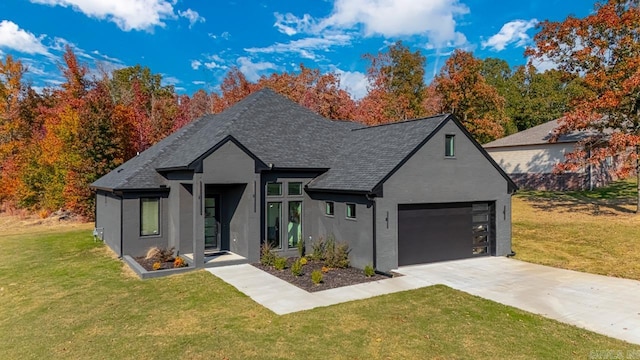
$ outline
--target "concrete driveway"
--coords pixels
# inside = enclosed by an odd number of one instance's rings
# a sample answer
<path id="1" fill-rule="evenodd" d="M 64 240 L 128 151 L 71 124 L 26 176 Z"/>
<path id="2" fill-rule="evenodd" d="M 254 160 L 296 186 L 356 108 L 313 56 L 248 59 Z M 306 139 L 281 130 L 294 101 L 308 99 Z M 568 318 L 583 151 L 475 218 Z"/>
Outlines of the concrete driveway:
<path id="1" fill-rule="evenodd" d="M 554 268 L 501 257 L 484 257 L 473 259 L 402 267 L 397 271 L 405 275 L 428 283 L 441 284 L 475 295 L 599 333 L 640 345 L 640 281 L 608 277 Z"/>

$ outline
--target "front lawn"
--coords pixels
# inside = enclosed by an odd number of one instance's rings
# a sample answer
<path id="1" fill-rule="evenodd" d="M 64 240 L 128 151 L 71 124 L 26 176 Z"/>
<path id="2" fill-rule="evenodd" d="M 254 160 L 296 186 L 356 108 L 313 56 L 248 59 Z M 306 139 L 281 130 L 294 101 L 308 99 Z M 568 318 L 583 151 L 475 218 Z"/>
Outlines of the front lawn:
<path id="1" fill-rule="evenodd" d="M 19 359 L 67 358 L 76 359 L 222 359 L 273 358 L 304 359 L 308 358 L 385 359 L 477 359 L 588 358 L 592 352 L 608 350 L 633 351 L 639 347 L 566 325 L 441 286 L 436 286 L 282 316 L 275 315 L 232 287 L 204 271 L 144 281 L 138 279 L 100 243 L 94 243 L 89 230 L 55 229 L 45 233 L 0 235 L 0 248 L 4 251 L 0 269 L 0 359 Z"/>
<path id="2" fill-rule="evenodd" d="M 640 280 L 640 216 L 635 214 L 635 181 L 619 181 L 609 187 L 590 192 L 522 192 L 513 198 L 513 247 L 517 259 L 562 268 L 611 276 Z"/>

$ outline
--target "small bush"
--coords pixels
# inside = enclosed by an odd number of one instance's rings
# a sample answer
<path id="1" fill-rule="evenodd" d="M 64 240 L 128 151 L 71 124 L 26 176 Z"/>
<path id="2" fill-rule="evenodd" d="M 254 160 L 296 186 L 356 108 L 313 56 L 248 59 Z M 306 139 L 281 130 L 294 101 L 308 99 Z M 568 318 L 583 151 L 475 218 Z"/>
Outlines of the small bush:
<path id="1" fill-rule="evenodd" d="M 299 239 L 296 245 L 298 252 L 299 257 L 304 257 L 305 253 L 305 242 L 303 238 L 302 238 L 300 239 Z"/>
<path id="2" fill-rule="evenodd" d="M 319 238 L 319 239 L 313 242 L 312 245 L 312 258 L 316 260 L 322 260 L 324 259 L 325 247 L 325 243 L 322 238 Z"/>
<path id="3" fill-rule="evenodd" d="M 349 260 L 348 256 L 350 251 L 347 244 L 336 244 L 334 238 L 330 237 L 326 244 L 325 250 L 324 261 L 326 267 L 333 268 L 345 268 L 349 267 Z"/>
<path id="4" fill-rule="evenodd" d="M 308 261 L 306 257 L 301 257 L 299 261 L 300 261 L 301 265 L 305 265 L 309 262 Z"/>
<path id="5" fill-rule="evenodd" d="M 152 266 L 153 270 L 159 270 L 161 267 L 161 262 L 157 261 L 155 262 L 154 262 Z"/>
<path id="6" fill-rule="evenodd" d="M 322 274 L 323 273 L 327 273 L 329 272 L 329 268 L 327 266 L 323 266 L 321 269 Z"/>
<path id="7" fill-rule="evenodd" d="M 373 267 L 370 265 L 366 265 L 364 269 L 364 275 L 367 277 L 371 277 L 375 275 L 375 271 Z"/>
<path id="8" fill-rule="evenodd" d="M 268 241 L 266 241 L 261 245 L 260 263 L 265 266 L 273 266 L 275 262 L 276 258 L 276 256 L 271 245 Z"/>
<path id="9" fill-rule="evenodd" d="M 316 270 L 311 273 L 311 278 L 313 283 L 317 285 L 323 282 L 323 273 L 320 271 Z"/>
<path id="10" fill-rule="evenodd" d="M 303 266 L 300 260 L 296 260 L 292 265 L 291 267 L 291 271 L 294 276 L 299 276 L 303 275 Z"/>
<path id="11" fill-rule="evenodd" d="M 187 265 L 186 261 L 181 257 L 179 256 L 177 257 L 176 257 L 173 263 L 174 268 L 179 268 L 186 267 Z"/>
<path id="12" fill-rule="evenodd" d="M 287 263 L 286 261 L 287 259 L 283 257 L 276 256 L 274 262 L 274 268 L 277 270 L 284 270 L 286 267 Z"/>

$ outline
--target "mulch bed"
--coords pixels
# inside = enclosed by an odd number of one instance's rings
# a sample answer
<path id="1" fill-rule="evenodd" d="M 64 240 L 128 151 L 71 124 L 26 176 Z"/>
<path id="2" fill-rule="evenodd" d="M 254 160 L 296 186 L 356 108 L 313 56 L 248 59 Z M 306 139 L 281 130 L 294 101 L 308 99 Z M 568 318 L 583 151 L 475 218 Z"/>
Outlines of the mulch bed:
<path id="1" fill-rule="evenodd" d="M 319 261 L 309 260 L 307 264 L 303 266 L 303 275 L 299 276 L 292 275 L 291 266 L 296 259 L 292 257 L 287 259 L 287 268 L 284 270 L 277 270 L 270 266 L 265 266 L 259 263 L 251 264 L 254 266 L 266 272 L 309 292 L 314 292 L 374 281 L 388 279 L 389 277 L 377 273 L 371 277 L 365 277 L 363 270 L 349 267 L 342 269 L 337 268 L 331 269 L 326 273 L 323 273 L 323 282 L 317 285 L 312 282 L 311 277 L 311 273 L 316 270 L 321 270 L 323 263 Z M 394 273 L 393 276 L 401 276 Z"/>
<path id="2" fill-rule="evenodd" d="M 153 269 L 153 264 L 158 260 L 152 259 L 147 259 L 143 256 L 141 257 L 134 257 L 134 260 L 139 263 L 142 267 L 148 271 L 157 271 Z M 156 270 L 170 269 L 174 269 L 174 259 L 169 260 L 171 261 L 161 262 L 161 267 Z M 188 266 L 188 264 L 185 265 Z"/>

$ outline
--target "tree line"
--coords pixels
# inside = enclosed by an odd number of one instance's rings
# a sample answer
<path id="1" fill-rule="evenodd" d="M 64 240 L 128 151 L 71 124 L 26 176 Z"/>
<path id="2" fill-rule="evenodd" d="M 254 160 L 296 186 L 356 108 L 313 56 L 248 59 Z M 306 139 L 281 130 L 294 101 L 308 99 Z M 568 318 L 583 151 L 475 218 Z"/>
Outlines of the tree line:
<path id="1" fill-rule="evenodd" d="M 368 90 L 364 97 L 356 100 L 341 87 L 338 73 L 326 73 L 301 65 L 298 72 L 275 73 L 251 83 L 237 67 L 230 69 L 221 83 L 219 92 L 210 93 L 200 90 L 190 96 L 177 94 L 174 87 L 162 85 L 162 76 L 140 65 L 89 76 L 87 66 L 79 62 L 71 48 L 66 48 L 60 68 L 65 81 L 60 86 L 37 91 L 24 81 L 25 65 L 8 55 L 0 64 L 0 201 L 5 208 L 23 208 L 45 212 L 65 208 L 89 219 L 93 217 L 94 198 L 87 185 L 183 126 L 204 115 L 223 111 L 251 93 L 266 86 L 329 119 L 351 120 L 371 125 L 448 113 L 456 115 L 479 142 L 485 143 L 557 118 L 563 118 L 558 134 L 578 130 L 593 130 L 602 134 L 585 147 L 576 151 L 562 167 L 570 169 L 587 161 L 602 161 L 612 154 L 624 153 L 631 164 L 636 166 L 640 151 L 640 18 L 637 1 L 612 0 L 596 6 L 596 11 L 584 19 L 568 18 L 562 22 L 543 22 L 535 38 L 536 46 L 527 50 L 527 55 L 540 59 L 552 59 L 558 66 L 557 70 L 539 71 L 531 65 L 511 68 L 506 61 L 494 58 L 478 59 L 470 52 L 455 50 L 429 85 L 425 81 L 425 56 L 400 42 L 390 45 L 386 51 L 362 56 L 369 65 L 367 70 Z"/>

